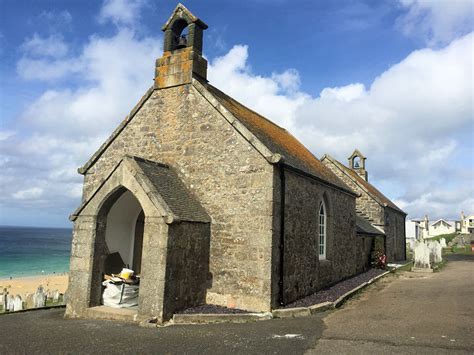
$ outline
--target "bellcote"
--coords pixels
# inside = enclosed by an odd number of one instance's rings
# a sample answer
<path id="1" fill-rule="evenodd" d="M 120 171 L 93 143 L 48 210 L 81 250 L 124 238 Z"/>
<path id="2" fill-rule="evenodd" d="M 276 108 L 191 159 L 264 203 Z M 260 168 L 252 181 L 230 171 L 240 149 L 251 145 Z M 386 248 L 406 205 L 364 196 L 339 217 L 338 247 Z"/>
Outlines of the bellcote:
<path id="1" fill-rule="evenodd" d="M 194 75 L 206 80 L 207 76 L 207 61 L 202 57 L 203 41 L 203 32 L 208 26 L 202 21 L 194 15 L 182 4 L 178 4 L 171 16 L 162 28 L 164 35 L 163 56 L 157 59 L 155 73 L 155 88 L 164 88 L 191 83 L 192 79 Z"/>
<path id="2" fill-rule="evenodd" d="M 365 165 L 366 157 L 357 149 L 356 148 L 350 157 L 348 157 L 349 167 L 365 180 L 368 181 L 368 174 L 365 168 Z"/>

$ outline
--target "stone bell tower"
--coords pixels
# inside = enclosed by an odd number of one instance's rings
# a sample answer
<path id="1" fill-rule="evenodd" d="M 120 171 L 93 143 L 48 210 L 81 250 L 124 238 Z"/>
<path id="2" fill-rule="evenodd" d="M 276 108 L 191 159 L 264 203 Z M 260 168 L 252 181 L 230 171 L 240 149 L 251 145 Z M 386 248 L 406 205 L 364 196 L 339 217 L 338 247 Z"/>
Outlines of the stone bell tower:
<path id="1" fill-rule="evenodd" d="M 368 174 L 365 168 L 365 165 L 366 157 L 357 149 L 356 148 L 350 157 L 348 157 L 349 167 L 365 180 L 368 181 Z"/>
<path id="2" fill-rule="evenodd" d="M 178 4 L 171 16 L 162 28 L 164 32 L 164 51 L 163 56 L 156 61 L 155 78 L 155 88 L 164 88 L 191 83 L 193 76 L 206 80 L 207 76 L 207 61 L 202 57 L 203 37 L 203 31 L 208 27 L 205 23 L 195 16 L 182 4 Z"/>

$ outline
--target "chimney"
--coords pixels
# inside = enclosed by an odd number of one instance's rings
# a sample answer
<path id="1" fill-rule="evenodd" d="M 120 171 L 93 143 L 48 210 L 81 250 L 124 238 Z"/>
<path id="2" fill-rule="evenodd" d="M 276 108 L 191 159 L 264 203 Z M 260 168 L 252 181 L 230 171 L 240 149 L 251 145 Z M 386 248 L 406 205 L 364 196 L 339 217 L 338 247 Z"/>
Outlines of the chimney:
<path id="1" fill-rule="evenodd" d="M 208 27 L 205 23 L 195 16 L 182 4 L 178 4 L 173 13 L 161 30 L 165 32 L 164 39 L 164 49 L 163 56 L 156 61 L 155 78 L 155 88 L 159 89 L 191 83 L 194 76 L 206 80 L 207 78 L 207 61 L 202 57 L 203 31 Z"/>
<path id="2" fill-rule="evenodd" d="M 351 156 L 348 159 L 350 169 L 354 171 L 362 178 L 366 181 L 368 181 L 368 174 L 366 170 L 365 169 L 365 163 L 366 157 L 357 149 L 355 149 Z"/>

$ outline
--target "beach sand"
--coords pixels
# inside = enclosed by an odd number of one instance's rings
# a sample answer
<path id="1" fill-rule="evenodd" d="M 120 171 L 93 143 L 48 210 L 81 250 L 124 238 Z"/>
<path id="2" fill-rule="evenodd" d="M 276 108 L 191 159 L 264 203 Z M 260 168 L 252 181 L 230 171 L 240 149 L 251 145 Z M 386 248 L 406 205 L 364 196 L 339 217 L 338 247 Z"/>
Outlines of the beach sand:
<path id="1" fill-rule="evenodd" d="M 20 277 L 11 279 L 0 279 L 0 292 L 2 292 L 4 288 L 7 288 L 9 293 L 13 295 L 19 295 L 23 297 L 27 294 L 31 294 L 35 292 L 40 285 L 42 285 L 45 291 L 48 290 L 52 291 L 57 290 L 61 293 L 64 293 L 66 291 L 68 284 L 68 273 L 57 275 L 44 275 L 28 277 Z"/>

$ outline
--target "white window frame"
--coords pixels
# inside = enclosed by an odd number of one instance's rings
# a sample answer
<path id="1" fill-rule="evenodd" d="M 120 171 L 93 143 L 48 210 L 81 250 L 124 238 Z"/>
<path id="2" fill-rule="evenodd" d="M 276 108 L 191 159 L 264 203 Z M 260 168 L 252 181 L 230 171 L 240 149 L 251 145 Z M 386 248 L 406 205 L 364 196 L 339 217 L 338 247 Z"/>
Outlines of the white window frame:
<path id="1" fill-rule="evenodd" d="M 323 200 L 320 204 L 318 211 L 318 252 L 320 260 L 326 260 L 327 242 L 327 209 Z"/>

